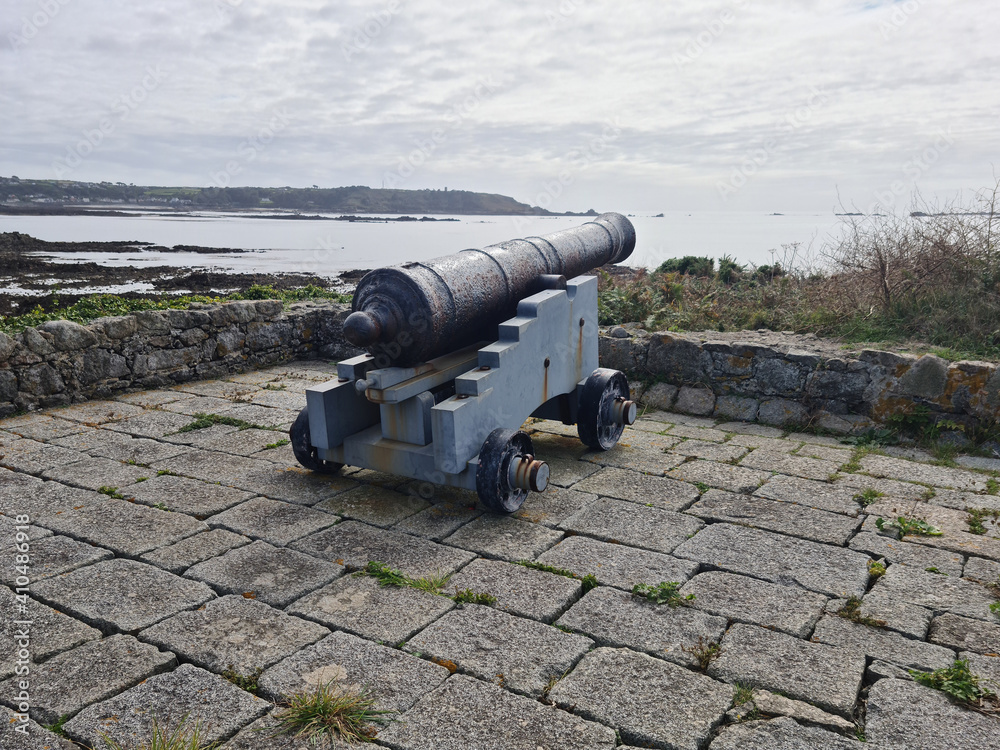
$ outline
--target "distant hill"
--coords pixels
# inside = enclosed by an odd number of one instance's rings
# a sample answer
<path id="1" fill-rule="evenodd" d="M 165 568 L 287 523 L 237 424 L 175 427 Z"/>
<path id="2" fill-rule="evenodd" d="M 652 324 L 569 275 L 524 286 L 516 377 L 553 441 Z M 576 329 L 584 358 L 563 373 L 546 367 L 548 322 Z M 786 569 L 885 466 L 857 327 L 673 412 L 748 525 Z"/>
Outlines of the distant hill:
<path id="1" fill-rule="evenodd" d="M 137 186 L 123 183 L 20 179 L 16 177 L 0 177 L 0 203 L 11 208 L 81 207 L 85 206 L 160 205 L 181 209 L 274 209 L 316 212 L 513 215 L 558 215 L 544 209 L 519 202 L 508 196 L 470 191 L 377 189 L 361 186 L 332 188 L 182 187 Z M 593 210 L 581 214 L 568 213 L 563 215 L 595 215 Z"/>

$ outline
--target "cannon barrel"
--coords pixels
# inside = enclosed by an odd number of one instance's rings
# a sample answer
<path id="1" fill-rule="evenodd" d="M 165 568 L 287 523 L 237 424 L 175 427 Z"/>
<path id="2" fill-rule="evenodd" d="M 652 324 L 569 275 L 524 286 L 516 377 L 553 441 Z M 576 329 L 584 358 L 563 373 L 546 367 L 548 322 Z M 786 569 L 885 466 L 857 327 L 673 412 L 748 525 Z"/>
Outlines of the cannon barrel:
<path id="1" fill-rule="evenodd" d="M 575 277 L 605 264 L 621 262 L 630 255 L 635 245 L 635 229 L 625 215 L 606 213 L 581 226 L 538 237 L 511 240 L 481 249 L 465 250 L 422 263 L 412 262 L 371 271 L 361 279 L 353 296 L 353 311 L 344 324 L 344 337 L 354 345 L 364 348 L 391 365 L 406 366 L 417 364 L 481 340 L 495 338 L 497 326 L 514 315 L 519 301 L 547 287 L 545 276 Z"/>

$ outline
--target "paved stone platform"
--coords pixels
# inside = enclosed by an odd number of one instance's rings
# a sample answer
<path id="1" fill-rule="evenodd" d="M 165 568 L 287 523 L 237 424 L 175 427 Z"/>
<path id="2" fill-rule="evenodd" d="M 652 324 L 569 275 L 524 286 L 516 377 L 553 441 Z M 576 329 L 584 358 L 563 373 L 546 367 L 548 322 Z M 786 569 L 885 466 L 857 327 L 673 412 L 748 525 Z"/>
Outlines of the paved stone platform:
<path id="1" fill-rule="evenodd" d="M 997 746 L 1000 718 L 973 712 L 910 680 L 909 669 L 932 670 L 965 658 L 981 676 L 1000 681 L 1000 618 L 989 610 L 1000 592 L 1000 532 L 996 478 L 985 471 L 939 465 L 920 451 L 859 454 L 834 438 L 649 410 L 611 452 L 587 452 L 570 426 L 530 420 L 536 454 L 552 467 L 552 486 L 508 518 L 484 512 L 475 495 L 348 467 L 339 476 L 315 476 L 298 467 L 283 434 L 309 386 L 334 377 L 332 364 L 300 361 L 222 380 L 196 382 L 0 420 L 0 719 L 0 746 L 14 750 L 103 746 L 102 732 L 128 747 L 143 740 L 154 717 L 170 728 L 186 716 L 225 748 L 308 747 L 305 742 L 270 738 L 274 705 L 291 692 L 327 682 L 368 689 L 398 720 L 378 733 L 376 744 L 397 750 L 579 750 L 638 747 L 691 749 L 884 748 L 974 750 Z M 381 586 L 353 573 L 374 559 L 414 577 L 450 576 L 439 593 Z M 633 585 L 676 582 L 682 604 L 657 604 L 631 594 Z M 199 411 L 231 416 L 257 425 L 179 432 Z M 942 530 L 941 536 L 900 535 L 897 518 L 922 519 Z M 858 598 L 869 625 L 837 616 L 849 597 Z M 495 603 L 459 604 L 449 598 L 459 590 L 494 596 Z M 221 675 L 258 675 L 256 696 Z M 19 576 L 27 576 L 30 599 L 18 600 Z M 63 720 L 62 738 L 42 728 Z"/>

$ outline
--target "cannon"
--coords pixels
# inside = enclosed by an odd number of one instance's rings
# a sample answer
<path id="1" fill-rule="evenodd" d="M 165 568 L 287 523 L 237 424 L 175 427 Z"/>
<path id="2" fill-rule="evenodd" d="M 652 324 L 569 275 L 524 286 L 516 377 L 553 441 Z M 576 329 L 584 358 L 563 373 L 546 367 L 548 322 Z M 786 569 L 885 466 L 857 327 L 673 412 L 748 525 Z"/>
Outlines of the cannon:
<path id="1" fill-rule="evenodd" d="M 636 416 L 636 405 L 630 400 L 627 380 L 621 372 L 598 367 L 597 278 L 586 272 L 628 258 L 635 246 L 635 229 L 625 216 L 607 212 L 574 229 L 459 252 L 422 263 L 407 263 L 370 272 L 358 284 L 344 328 L 344 338 L 367 353 L 337 363 L 337 378 L 306 390 L 306 405 L 290 429 L 290 442 L 298 462 L 311 471 L 334 474 L 345 465 L 359 466 L 431 483 L 475 490 L 488 510 L 509 513 L 519 509 L 530 492 L 546 490 L 549 467 L 535 457 L 530 436 L 520 428 L 528 417 L 554 419 L 577 427 L 580 440 L 593 450 L 609 450 Z"/>

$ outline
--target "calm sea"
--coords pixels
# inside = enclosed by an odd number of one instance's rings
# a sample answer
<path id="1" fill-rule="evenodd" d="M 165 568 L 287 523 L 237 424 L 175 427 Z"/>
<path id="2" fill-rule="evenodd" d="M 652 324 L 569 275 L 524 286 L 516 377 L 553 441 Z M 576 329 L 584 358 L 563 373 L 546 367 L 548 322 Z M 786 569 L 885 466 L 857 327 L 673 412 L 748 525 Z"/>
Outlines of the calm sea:
<path id="1" fill-rule="evenodd" d="M 285 220 L 208 212 L 174 216 L 141 215 L 123 217 L 79 216 L 0 216 L 0 232 L 19 231 L 47 241 L 137 241 L 165 246 L 189 245 L 250 250 L 254 252 L 205 254 L 140 252 L 123 254 L 101 253 L 54 254 L 67 262 L 92 261 L 109 265 L 162 265 L 211 268 L 244 272 L 301 272 L 333 277 L 343 270 L 378 267 L 409 261 L 420 261 L 472 247 L 481 247 L 514 238 L 544 234 L 584 223 L 586 218 L 568 217 L 456 216 L 457 222 L 355 223 L 327 221 Z M 654 268 L 666 259 L 685 255 L 732 256 L 739 262 L 760 265 L 788 261 L 788 246 L 799 243 L 798 258 L 817 251 L 832 237 L 839 234 L 840 220 L 831 213 L 793 213 L 778 215 L 751 212 L 703 213 L 671 212 L 660 218 L 644 215 L 630 217 L 636 228 L 638 246 L 626 265 Z"/>

